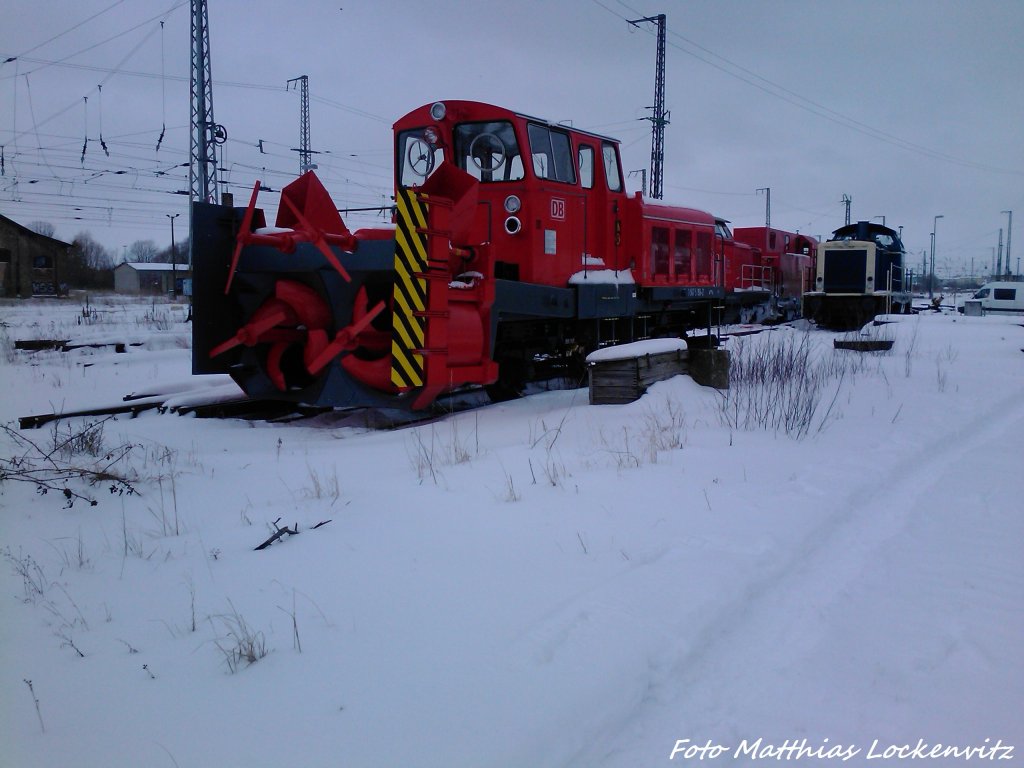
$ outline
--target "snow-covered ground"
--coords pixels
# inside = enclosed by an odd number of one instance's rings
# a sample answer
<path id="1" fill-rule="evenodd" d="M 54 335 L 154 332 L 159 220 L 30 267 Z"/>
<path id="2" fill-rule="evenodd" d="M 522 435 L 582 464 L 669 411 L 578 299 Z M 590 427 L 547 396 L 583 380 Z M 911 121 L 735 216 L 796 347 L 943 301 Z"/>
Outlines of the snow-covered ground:
<path id="1" fill-rule="evenodd" d="M 189 332 L 182 306 L 99 298 L 89 319 L 76 301 L 3 303 L 0 332 L 0 461 L 9 478 L 0 485 L 0 669 L 1 764 L 14 767 L 225 766 L 510 766 L 638 767 L 709 762 L 728 765 L 786 761 L 889 765 L 939 744 L 983 750 L 1012 745 L 1013 764 L 1024 764 L 1024 364 L 1022 319 L 927 314 L 900 318 L 871 332 L 895 341 L 891 353 L 833 352 L 833 334 L 787 327 L 729 341 L 736 360 L 754 361 L 765 346 L 809 355 L 820 389 L 805 394 L 748 385 L 724 396 L 683 376 L 660 383 L 630 406 L 590 406 L 586 390 L 552 391 L 393 431 L 368 431 L 333 415 L 280 424 L 147 413 L 105 421 L 100 436 L 53 460 L 80 466 L 132 448 L 114 467 L 131 484 L 72 482 L 77 501 L 18 480 L 36 457 L 95 418 L 19 432 L 17 416 L 100 404 L 189 380 Z M 12 339 L 63 338 L 138 343 L 120 355 L 107 348 L 15 353 Z M 787 394 L 800 415 L 760 427 Z M 255 552 L 277 521 L 301 532 Z M 247 646 L 263 657 L 250 664 L 236 653 Z M 963 758 L 928 758 L 933 765 L 958 764 Z"/>

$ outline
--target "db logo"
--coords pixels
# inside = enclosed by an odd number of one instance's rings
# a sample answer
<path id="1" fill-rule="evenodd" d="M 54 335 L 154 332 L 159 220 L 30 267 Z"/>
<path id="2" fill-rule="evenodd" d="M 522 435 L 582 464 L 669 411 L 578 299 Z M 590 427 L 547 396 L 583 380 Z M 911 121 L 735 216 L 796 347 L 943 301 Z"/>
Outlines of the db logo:
<path id="1" fill-rule="evenodd" d="M 552 219 L 561 220 L 565 220 L 566 216 L 566 208 L 564 199 L 552 198 L 551 203 L 550 214 Z"/>

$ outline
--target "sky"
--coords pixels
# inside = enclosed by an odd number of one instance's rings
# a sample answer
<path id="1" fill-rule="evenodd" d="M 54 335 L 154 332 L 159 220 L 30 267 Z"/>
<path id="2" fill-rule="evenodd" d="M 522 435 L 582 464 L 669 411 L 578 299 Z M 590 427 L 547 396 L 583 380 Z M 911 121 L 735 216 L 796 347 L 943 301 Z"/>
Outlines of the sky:
<path id="1" fill-rule="evenodd" d="M 653 25 L 630 26 L 626 20 L 663 13 L 667 15 L 665 201 L 712 211 L 741 227 L 764 223 L 769 188 L 772 226 L 824 237 L 844 223 L 844 196 L 852 197 L 851 218 L 900 226 L 914 265 L 935 241 L 939 276 L 988 270 L 1015 211 L 1012 267 L 1024 251 L 1019 229 L 1024 216 L 1024 45 L 1024 3 L 1007 1 L 699 0 L 642 5 L 635 0 L 409 1 L 345 0 L 255 4 L 233 0 L 209 0 L 209 19 L 215 119 L 228 130 L 222 161 L 226 186 L 243 205 L 256 179 L 276 191 L 298 174 L 300 99 L 287 80 L 309 75 L 311 139 L 321 177 L 340 208 L 386 205 L 391 194 L 390 125 L 417 106 L 448 98 L 485 101 L 619 138 L 626 172 L 649 168 L 656 43 Z M 11 0 L 0 33 L 1 213 L 23 224 L 47 220 L 66 241 L 85 231 L 117 254 L 139 239 L 170 245 L 172 215 L 181 234 L 187 211 L 189 131 L 189 4 L 180 0 Z M 350 215 L 350 226 L 383 222 L 378 214 Z M 277 194 L 261 194 L 261 205 L 276 212 Z M 641 188 L 637 172 L 629 177 L 630 190 Z"/>

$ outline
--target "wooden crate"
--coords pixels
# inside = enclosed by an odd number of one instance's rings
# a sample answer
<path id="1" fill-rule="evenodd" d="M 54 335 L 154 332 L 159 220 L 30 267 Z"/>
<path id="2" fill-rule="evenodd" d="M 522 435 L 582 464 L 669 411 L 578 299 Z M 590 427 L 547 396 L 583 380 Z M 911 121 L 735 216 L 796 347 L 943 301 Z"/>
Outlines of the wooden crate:
<path id="1" fill-rule="evenodd" d="M 689 365 L 689 375 L 698 384 L 719 389 L 728 389 L 731 362 L 729 350 L 718 348 L 695 348 L 690 350 Z"/>
<path id="2" fill-rule="evenodd" d="M 590 404 L 622 404 L 632 402 L 640 398 L 652 383 L 688 372 L 688 352 L 685 348 L 672 351 L 606 360 L 588 362 Z"/>

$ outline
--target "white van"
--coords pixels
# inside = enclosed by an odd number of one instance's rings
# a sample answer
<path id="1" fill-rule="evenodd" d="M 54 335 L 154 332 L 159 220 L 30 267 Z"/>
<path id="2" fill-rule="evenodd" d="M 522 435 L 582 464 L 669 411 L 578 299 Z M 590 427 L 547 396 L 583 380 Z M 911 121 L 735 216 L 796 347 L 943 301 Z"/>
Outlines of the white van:
<path id="1" fill-rule="evenodd" d="M 968 302 L 979 302 L 984 313 L 995 312 L 1017 312 L 1024 313 L 1024 282 L 997 281 L 984 284 Z"/>

